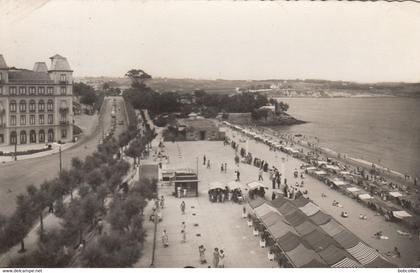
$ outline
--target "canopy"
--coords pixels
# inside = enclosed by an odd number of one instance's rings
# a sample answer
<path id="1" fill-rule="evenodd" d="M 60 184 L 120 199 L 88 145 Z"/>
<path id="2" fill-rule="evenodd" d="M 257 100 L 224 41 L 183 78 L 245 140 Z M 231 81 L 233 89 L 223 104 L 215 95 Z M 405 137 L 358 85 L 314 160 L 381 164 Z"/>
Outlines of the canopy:
<path id="1" fill-rule="evenodd" d="M 278 208 L 282 206 L 286 203 L 290 202 L 291 201 L 287 199 L 282 196 L 277 196 L 276 199 L 272 200 L 271 203 L 272 206 Z"/>
<path id="2" fill-rule="evenodd" d="M 358 268 L 362 266 L 357 262 L 347 257 L 342 260 L 331 266 L 333 268 Z"/>
<path id="3" fill-rule="evenodd" d="M 295 211 L 296 211 L 296 207 L 289 202 L 285 203 L 281 206 L 277 208 L 279 212 L 283 214 L 284 215 L 290 214 Z"/>
<path id="4" fill-rule="evenodd" d="M 277 243 L 282 250 L 286 252 L 295 249 L 298 245 L 302 243 L 303 241 L 300 237 L 295 234 L 291 232 L 287 232 L 286 234 L 276 240 Z"/>
<path id="5" fill-rule="evenodd" d="M 324 171 L 315 171 L 314 173 L 318 175 L 325 175 L 328 174 Z"/>
<path id="6" fill-rule="evenodd" d="M 260 218 L 269 213 L 273 211 L 272 207 L 268 205 L 265 203 L 260 206 L 254 209 L 255 214 Z"/>
<path id="7" fill-rule="evenodd" d="M 248 188 L 251 190 L 262 187 L 265 188 L 265 185 L 259 182 L 251 182 L 247 184 Z"/>
<path id="8" fill-rule="evenodd" d="M 270 212 L 261 217 L 261 219 L 265 226 L 268 227 L 275 224 L 278 221 L 282 221 L 283 219 L 283 217 L 279 214 L 273 211 Z"/>
<path id="9" fill-rule="evenodd" d="M 303 207 L 311 201 L 309 199 L 304 197 L 300 197 L 300 198 L 292 200 L 290 200 L 291 203 L 295 205 L 295 206 L 299 208 L 302 207 Z"/>
<path id="10" fill-rule="evenodd" d="M 332 217 L 330 215 L 323 213 L 325 212 L 319 211 L 318 212 L 311 216 L 310 217 L 311 220 L 318 225 L 321 225 L 326 223 L 329 222 Z"/>
<path id="11" fill-rule="evenodd" d="M 316 214 L 319 210 L 320 212 L 320 208 L 311 202 L 309 202 L 304 206 L 299 209 L 306 215 L 309 216 Z"/>
<path id="12" fill-rule="evenodd" d="M 377 251 L 361 242 L 360 241 L 357 245 L 351 248 L 347 249 L 347 251 L 363 265 L 370 263 L 376 259 L 379 255 Z"/>
<path id="13" fill-rule="evenodd" d="M 258 197 L 254 199 L 251 199 L 248 201 L 251 208 L 255 209 L 256 208 L 260 206 L 266 202 L 265 199 L 261 198 L 262 197 Z"/>
<path id="14" fill-rule="evenodd" d="M 354 235 L 354 234 L 347 230 L 344 230 L 333 236 L 333 238 L 344 248 L 350 248 L 356 246 L 360 241 L 360 239 Z"/>
<path id="15" fill-rule="evenodd" d="M 294 233 L 295 233 L 295 229 L 283 221 L 277 221 L 275 224 L 268 227 L 267 228 L 274 239 L 281 237 L 287 233 L 289 232 Z"/>
<path id="16" fill-rule="evenodd" d="M 364 266 L 367 268 L 395 268 L 396 266 L 396 265 L 384 259 L 384 258 L 380 256 L 376 258 L 376 259 L 369 263 Z"/>
<path id="17" fill-rule="evenodd" d="M 301 267 L 314 259 L 319 259 L 319 256 L 314 251 L 307 248 L 302 244 L 299 244 L 296 248 L 290 251 L 286 252 L 287 255 L 296 267 Z"/>
<path id="18" fill-rule="evenodd" d="M 306 264 L 301 267 L 304 268 L 325 268 L 326 266 L 326 264 L 322 261 L 317 259 L 313 259 L 313 260 Z"/>
<path id="19" fill-rule="evenodd" d="M 296 226 L 297 226 L 304 222 L 306 218 L 307 218 L 305 214 L 298 210 L 295 211 L 287 215 L 286 214 L 286 219 L 291 225 Z"/>
<path id="20" fill-rule="evenodd" d="M 358 196 L 361 200 L 372 199 L 373 197 L 366 193 L 364 194 L 359 194 Z"/>
<path id="21" fill-rule="evenodd" d="M 399 197 L 404 196 L 399 192 L 389 192 L 389 195 L 393 197 Z"/>
<path id="22" fill-rule="evenodd" d="M 395 217 L 399 219 L 401 219 L 407 217 L 412 217 L 412 215 L 411 215 L 405 211 L 403 210 L 401 211 L 394 211 L 392 212 L 394 216 Z"/>
<path id="23" fill-rule="evenodd" d="M 312 166 L 311 167 L 307 167 L 306 170 L 311 171 L 312 170 L 316 170 L 317 168 Z"/>
<path id="24" fill-rule="evenodd" d="M 296 231 L 301 235 L 303 236 L 312 232 L 317 229 L 317 226 L 313 224 L 313 223 L 307 220 L 301 224 L 295 227 Z"/>
<path id="25" fill-rule="evenodd" d="M 351 192 L 356 192 L 362 190 L 356 187 L 350 187 L 345 189 Z"/>
<path id="26" fill-rule="evenodd" d="M 339 171 L 341 169 L 337 166 L 333 165 L 328 165 L 327 163 L 326 168 L 333 170 L 335 170 Z"/>
<path id="27" fill-rule="evenodd" d="M 350 256 L 342 249 L 341 249 L 334 245 L 330 245 L 325 249 L 319 252 L 318 253 L 327 264 L 327 265 L 331 266 L 341 261 L 348 256 Z"/>
<path id="28" fill-rule="evenodd" d="M 336 244 L 334 240 L 329 236 L 322 232 L 318 229 L 317 229 L 312 232 L 308 234 L 303 237 L 310 245 L 316 252 L 326 249 L 329 245 L 333 245 Z"/>
<path id="29" fill-rule="evenodd" d="M 210 183 L 210 185 L 209 190 L 220 189 L 224 189 L 225 187 L 225 185 L 220 182 L 214 182 Z"/>
<path id="30" fill-rule="evenodd" d="M 348 184 L 343 181 L 337 178 L 335 178 L 331 181 L 334 185 L 338 186 L 345 185 Z"/>
<path id="31" fill-rule="evenodd" d="M 332 236 L 332 237 L 336 235 L 344 230 L 344 226 L 343 228 L 336 220 L 332 219 L 330 221 L 322 225 L 320 225 L 321 229 L 323 229 L 328 235 Z"/>

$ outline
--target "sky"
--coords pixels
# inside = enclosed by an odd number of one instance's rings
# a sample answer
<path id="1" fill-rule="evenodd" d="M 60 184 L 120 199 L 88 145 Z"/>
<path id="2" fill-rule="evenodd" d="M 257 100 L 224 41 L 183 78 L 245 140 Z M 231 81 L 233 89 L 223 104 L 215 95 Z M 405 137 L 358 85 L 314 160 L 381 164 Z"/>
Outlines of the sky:
<path id="1" fill-rule="evenodd" d="M 122 0 L 118 1 L 70 0 L 0 0 L 0 51 L 9 66 L 31 69 L 36 61 L 45 61 L 49 65 L 49 57 L 57 53 L 68 58 L 75 76 L 123 76 L 129 69 L 138 68 L 143 69 L 154 77 L 216 79 L 318 79 L 366 82 L 420 82 L 420 5 L 412 2 L 400 3 L 376 2 L 306 2 L 176 1 L 144 1 Z"/>

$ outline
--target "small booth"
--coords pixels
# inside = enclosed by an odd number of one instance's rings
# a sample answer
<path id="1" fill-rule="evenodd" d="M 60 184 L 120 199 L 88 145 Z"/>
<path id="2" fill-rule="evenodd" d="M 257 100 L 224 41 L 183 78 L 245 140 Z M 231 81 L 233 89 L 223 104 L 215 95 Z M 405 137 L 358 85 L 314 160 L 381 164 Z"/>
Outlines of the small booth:
<path id="1" fill-rule="evenodd" d="M 212 202 L 224 202 L 228 197 L 228 193 L 226 190 L 226 185 L 220 182 L 211 182 L 210 185 L 208 192 L 209 196 L 209 200 Z"/>
<path id="2" fill-rule="evenodd" d="M 264 198 L 265 194 L 265 189 L 266 189 L 265 185 L 259 182 L 251 182 L 247 184 L 248 190 L 248 192 L 250 199 L 254 199 L 257 196 Z"/>
<path id="3" fill-rule="evenodd" d="M 227 186 L 229 191 L 228 195 L 228 199 L 233 201 L 233 202 L 241 204 L 240 203 L 245 200 L 242 192 L 243 185 L 241 183 L 234 181 L 230 182 L 229 182 Z"/>
<path id="4" fill-rule="evenodd" d="M 174 175 L 171 179 L 174 185 L 175 194 L 178 198 L 185 197 L 197 197 L 198 195 L 198 182 L 199 182 L 198 178 L 196 174 L 191 172 L 185 172 L 175 171 Z"/>

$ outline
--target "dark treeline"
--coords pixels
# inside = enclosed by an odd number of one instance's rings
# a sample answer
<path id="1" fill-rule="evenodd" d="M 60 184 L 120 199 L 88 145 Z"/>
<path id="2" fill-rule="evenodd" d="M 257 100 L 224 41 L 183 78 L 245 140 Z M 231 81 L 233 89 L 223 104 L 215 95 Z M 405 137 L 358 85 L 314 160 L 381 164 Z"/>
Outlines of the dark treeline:
<path id="1" fill-rule="evenodd" d="M 146 151 L 146 146 L 155 135 L 147 130 L 140 133 L 135 126 L 130 126 L 129 130 L 120 135 L 118 142 L 113 138 L 99 145 L 94 153 L 86 157 L 84 161 L 73 157 L 70 170 L 63 170 L 57 178 L 45 182 L 39 187 L 29 186 L 26 193 L 17 196 L 17 208 L 14 214 L 9 217 L 0 216 L 0 251 L 4 252 L 20 242 L 22 253 L 26 251 L 24 241 L 25 237 L 39 219 L 38 241 L 35 249 L 10 261 L 9 266 L 14 267 L 66 267 L 71 266 L 94 267 L 127 267 L 133 265 L 141 255 L 145 233 L 143 227 L 143 209 L 146 204 L 146 200 L 153 198 L 156 194 L 156 181 L 143 181 L 134 185 L 130 191 L 123 178 L 130 171 L 130 164 L 121 158 L 120 150 L 127 145 L 126 155 L 136 158 Z M 44 229 L 44 216 L 52 211 L 61 223 L 56 227 Z"/>

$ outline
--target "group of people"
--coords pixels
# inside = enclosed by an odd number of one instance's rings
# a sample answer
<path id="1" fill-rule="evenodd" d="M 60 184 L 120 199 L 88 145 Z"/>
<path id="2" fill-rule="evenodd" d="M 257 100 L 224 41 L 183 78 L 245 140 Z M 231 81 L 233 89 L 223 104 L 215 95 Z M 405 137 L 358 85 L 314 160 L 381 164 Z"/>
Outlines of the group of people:
<path id="1" fill-rule="evenodd" d="M 225 266 L 225 255 L 226 255 L 223 249 L 220 249 L 220 250 L 216 247 L 213 252 L 212 266 L 215 268 L 224 268 Z M 207 262 L 206 256 L 205 253 L 206 249 L 203 244 L 198 247 L 199 255 L 199 259 L 201 264 L 206 264 Z M 207 266 L 210 267 L 211 267 L 211 265 Z"/>

